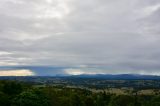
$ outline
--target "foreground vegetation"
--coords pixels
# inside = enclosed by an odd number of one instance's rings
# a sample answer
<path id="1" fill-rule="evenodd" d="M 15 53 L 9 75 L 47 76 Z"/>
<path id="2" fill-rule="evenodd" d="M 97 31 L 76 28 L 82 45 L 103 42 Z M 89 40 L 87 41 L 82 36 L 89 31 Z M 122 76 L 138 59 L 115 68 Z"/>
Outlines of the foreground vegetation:
<path id="1" fill-rule="evenodd" d="M 35 85 L 22 82 L 14 81 L 0 81 L 0 106 L 160 106 L 160 97 L 159 93 L 155 93 L 154 95 L 150 95 L 138 94 L 138 90 L 133 90 L 133 91 L 127 94 L 113 94 L 105 91 L 97 92 L 93 92 L 89 90 L 77 88 L 69 88 L 61 86 L 49 86 L 39 87 L 35 87 Z"/>

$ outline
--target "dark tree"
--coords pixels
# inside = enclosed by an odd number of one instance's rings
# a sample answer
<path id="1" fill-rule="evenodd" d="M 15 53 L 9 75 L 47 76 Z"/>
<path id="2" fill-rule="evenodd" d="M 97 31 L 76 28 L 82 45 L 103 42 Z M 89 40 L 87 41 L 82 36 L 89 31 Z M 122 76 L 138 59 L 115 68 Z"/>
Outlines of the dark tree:
<path id="1" fill-rule="evenodd" d="M 126 95 L 120 95 L 118 96 L 113 96 L 110 102 L 110 105 L 108 106 L 134 106 L 134 98 L 130 96 Z"/>
<path id="2" fill-rule="evenodd" d="M 21 94 L 20 94 L 14 99 L 13 100 L 13 101 L 11 106 L 49 106 L 49 103 L 47 98 L 43 93 L 43 92 L 36 90 L 35 91 L 33 90 L 29 91 L 22 92 Z"/>
<path id="3" fill-rule="evenodd" d="M 5 94 L 1 92 L 0 93 L 0 106 L 9 106 L 10 105 L 10 101 L 8 96 Z"/>
<path id="4" fill-rule="evenodd" d="M 87 97 L 85 101 L 85 106 L 94 106 L 94 101 L 92 97 Z"/>
<path id="5" fill-rule="evenodd" d="M 10 81 L 6 81 L 3 86 L 2 89 L 2 91 L 6 94 L 10 95 L 14 95 L 18 94 L 22 92 L 22 85 L 19 83 L 14 81 L 8 82 Z"/>

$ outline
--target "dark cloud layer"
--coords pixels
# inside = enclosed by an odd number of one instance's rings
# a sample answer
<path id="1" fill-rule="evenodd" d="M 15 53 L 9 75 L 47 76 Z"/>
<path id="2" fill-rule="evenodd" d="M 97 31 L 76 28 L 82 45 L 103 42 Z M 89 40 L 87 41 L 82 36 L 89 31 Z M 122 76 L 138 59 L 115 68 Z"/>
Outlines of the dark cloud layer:
<path id="1" fill-rule="evenodd" d="M 34 71 L 37 75 L 58 74 L 83 74 L 87 73 L 89 74 L 104 73 L 115 74 L 126 73 L 149 74 L 160 74 L 160 51 L 159 47 L 160 43 L 160 2 L 159 0 L 135 0 L 131 1 L 127 0 L 87 0 L 83 1 L 77 0 L 34 0 L 30 1 L 22 0 L 1 0 L 0 3 L 0 66 L 52 66 L 49 70 L 45 69 L 40 71 L 34 70 L 27 67 L 25 68 Z"/>

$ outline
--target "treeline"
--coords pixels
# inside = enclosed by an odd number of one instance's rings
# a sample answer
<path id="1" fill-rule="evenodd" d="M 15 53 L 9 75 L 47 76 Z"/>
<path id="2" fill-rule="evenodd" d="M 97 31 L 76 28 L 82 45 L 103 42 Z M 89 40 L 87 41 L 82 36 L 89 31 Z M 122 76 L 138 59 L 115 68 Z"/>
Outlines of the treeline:
<path id="1" fill-rule="evenodd" d="M 160 95 L 137 95 L 137 93 L 136 92 L 132 94 L 128 95 L 121 95 L 109 94 L 105 92 L 98 93 L 94 93 L 90 91 L 83 89 L 74 88 L 54 87 L 49 86 L 43 87 L 36 87 L 29 84 L 23 82 L 9 81 L 0 81 L 0 106 L 160 106 Z"/>

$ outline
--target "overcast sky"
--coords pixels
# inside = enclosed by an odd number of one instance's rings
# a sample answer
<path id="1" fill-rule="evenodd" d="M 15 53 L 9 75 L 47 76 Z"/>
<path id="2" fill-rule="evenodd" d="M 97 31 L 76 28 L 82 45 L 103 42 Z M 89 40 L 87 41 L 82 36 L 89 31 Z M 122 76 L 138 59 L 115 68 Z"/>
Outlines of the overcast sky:
<path id="1" fill-rule="evenodd" d="M 118 74 L 124 73 L 145 74 L 153 74 L 160 75 L 160 0 L 83 0 L 12 0 L 0 0 L 0 75 L 13 75 L 17 72 L 18 76 L 20 72 L 26 75 L 44 75 L 49 74 L 53 75 L 58 74 Z M 32 70 L 32 68 L 22 68 L 22 70 L 15 69 L 13 70 L 2 67 L 3 66 L 39 66 L 52 67 L 48 72 L 44 67 L 44 70 Z"/>

